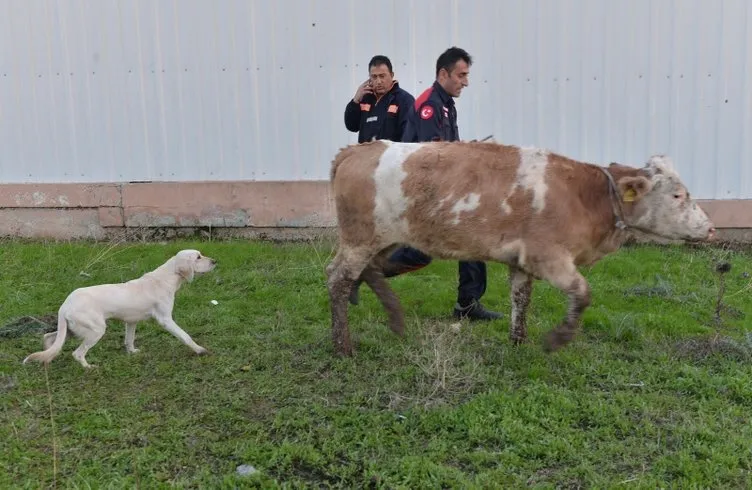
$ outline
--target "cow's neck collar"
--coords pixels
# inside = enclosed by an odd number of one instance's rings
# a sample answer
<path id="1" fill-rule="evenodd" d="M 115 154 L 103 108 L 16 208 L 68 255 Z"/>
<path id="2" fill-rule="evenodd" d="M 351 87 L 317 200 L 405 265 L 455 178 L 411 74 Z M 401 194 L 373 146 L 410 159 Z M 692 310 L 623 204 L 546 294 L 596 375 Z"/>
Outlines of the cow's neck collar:
<path id="1" fill-rule="evenodd" d="M 627 223 L 620 196 L 614 179 L 610 172 L 605 167 L 597 167 L 606 175 L 609 183 L 609 195 L 610 193 L 612 207 L 615 218 L 615 228 L 619 230 L 626 230 L 630 229 L 641 233 L 647 236 L 657 237 L 662 240 L 661 236 L 651 231 L 636 225 Z"/>
<path id="2" fill-rule="evenodd" d="M 615 218 L 615 223 L 614 225 L 617 230 L 631 230 L 646 237 L 651 237 L 660 241 L 664 241 L 668 239 L 651 230 L 644 228 L 633 223 L 627 223 L 626 218 L 621 201 L 622 199 L 618 192 L 618 188 L 612 175 L 606 168 L 597 166 L 606 175 L 609 185 L 609 191 L 612 208 Z"/>
<path id="3" fill-rule="evenodd" d="M 606 175 L 609 185 L 609 193 L 614 215 L 615 215 L 615 226 L 617 229 L 624 230 L 629 228 L 624 219 L 624 212 L 619 195 L 618 189 L 611 173 L 606 169 L 599 166 L 598 168 Z"/>

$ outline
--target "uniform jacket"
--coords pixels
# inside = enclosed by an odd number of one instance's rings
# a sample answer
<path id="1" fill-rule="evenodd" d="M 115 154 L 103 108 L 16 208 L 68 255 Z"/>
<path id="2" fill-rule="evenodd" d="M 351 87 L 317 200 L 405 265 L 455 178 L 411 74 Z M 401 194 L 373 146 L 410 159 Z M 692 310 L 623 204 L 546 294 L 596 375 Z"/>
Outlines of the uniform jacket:
<path id="1" fill-rule="evenodd" d="M 361 99 L 360 103 L 356 103 L 351 99 L 346 106 L 344 115 L 345 125 L 350 132 L 358 132 L 358 143 L 369 141 L 374 138 L 396 141 L 402 141 L 409 113 L 413 109 L 414 98 L 411 94 L 400 88 L 396 80 L 391 89 L 378 100 L 374 94 L 367 94 Z"/>
<path id="2" fill-rule="evenodd" d="M 403 141 L 412 142 L 441 141 L 456 141 L 460 139 L 457 123 L 457 113 L 453 98 L 441 86 L 438 82 L 435 82 L 415 100 L 413 109 L 410 114 Z"/>

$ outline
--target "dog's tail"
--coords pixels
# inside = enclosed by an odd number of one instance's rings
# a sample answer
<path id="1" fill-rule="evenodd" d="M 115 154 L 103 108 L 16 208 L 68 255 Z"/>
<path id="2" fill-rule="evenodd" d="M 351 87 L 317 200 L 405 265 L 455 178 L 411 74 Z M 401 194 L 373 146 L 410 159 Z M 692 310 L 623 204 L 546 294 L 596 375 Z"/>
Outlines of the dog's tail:
<path id="1" fill-rule="evenodd" d="M 55 339 L 51 346 L 45 350 L 33 353 L 26 357 L 23 361 L 24 364 L 31 360 L 40 362 L 47 364 L 53 360 L 61 351 L 66 338 L 67 330 L 68 326 L 65 318 L 63 312 L 58 312 L 58 326 Z M 44 338 L 51 334 L 47 333 Z"/>

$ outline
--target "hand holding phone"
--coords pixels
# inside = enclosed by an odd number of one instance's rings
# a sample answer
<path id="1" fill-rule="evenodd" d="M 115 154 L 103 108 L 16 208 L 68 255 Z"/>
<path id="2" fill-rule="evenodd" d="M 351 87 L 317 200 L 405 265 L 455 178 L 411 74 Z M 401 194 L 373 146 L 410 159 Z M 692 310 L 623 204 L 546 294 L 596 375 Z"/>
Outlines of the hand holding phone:
<path id="1" fill-rule="evenodd" d="M 353 98 L 353 102 L 359 103 L 363 96 L 373 92 L 371 85 L 371 81 L 372 80 L 368 79 L 359 86 Z"/>

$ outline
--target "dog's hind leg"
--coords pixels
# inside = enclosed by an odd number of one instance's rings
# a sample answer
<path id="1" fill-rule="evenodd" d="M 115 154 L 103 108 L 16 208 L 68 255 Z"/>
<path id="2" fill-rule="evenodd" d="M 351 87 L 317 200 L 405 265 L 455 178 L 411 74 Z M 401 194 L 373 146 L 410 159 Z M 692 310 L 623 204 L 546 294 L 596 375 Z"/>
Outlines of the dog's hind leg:
<path id="1" fill-rule="evenodd" d="M 176 323 L 169 314 L 163 314 L 159 313 L 155 318 L 158 323 L 174 336 L 180 340 L 186 345 L 192 349 L 195 353 L 200 355 L 208 353 L 207 349 L 195 343 L 191 337 L 182 329 Z"/>
<path id="2" fill-rule="evenodd" d="M 102 320 L 95 320 L 89 319 L 89 322 L 83 322 L 78 318 L 75 323 L 71 322 L 70 327 L 71 331 L 84 340 L 81 344 L 71 355 L 85 368 L 94 368 L 95 366 L 88 363 L 85 358 L 87 353 L 102 337 L 106 330 L 106 323 Z"/>
<path id="3" fill-rule="evenodd" d="M 140 351 L 140 349 L 135 348 L 134 344 L 135 338 L 135 333 L 136 323 L 125 323 L 125 347 L 127 352 L 132 354 Z"/>

